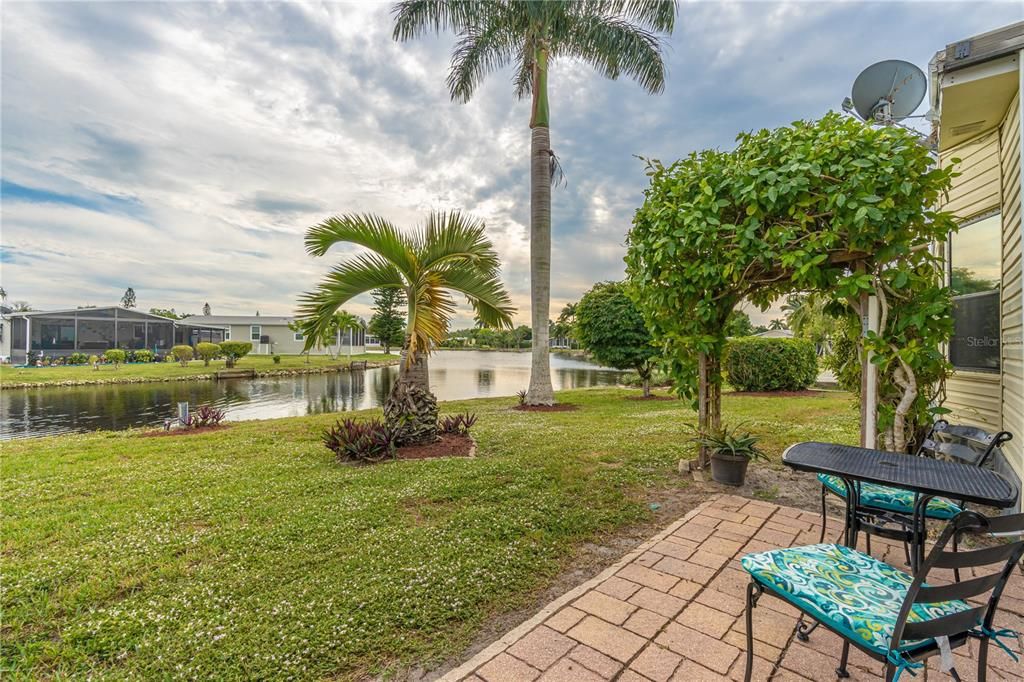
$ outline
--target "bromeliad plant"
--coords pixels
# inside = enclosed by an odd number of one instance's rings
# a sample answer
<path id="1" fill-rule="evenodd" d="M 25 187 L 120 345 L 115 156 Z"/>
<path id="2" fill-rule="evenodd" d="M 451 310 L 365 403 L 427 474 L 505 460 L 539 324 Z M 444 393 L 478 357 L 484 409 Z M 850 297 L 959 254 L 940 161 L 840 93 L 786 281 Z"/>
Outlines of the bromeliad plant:
<path id="1" fill-rule="evenodd" d="M 461 435 L 464 436 L 468 435 L 471 428 L 475 425 L 477 418 L 476 413 L 468 413 L 446 416 L 440 421 L 439 432 L 443 434 Z"/>
<path id="2" fill-rule="evenodd" d="M 340 461 L 356 461 L 373 463 L 396 457 L 395 433 L 378 419 L 363 421 L 348 418 L 337 423 L 323 433 L 322 439 L 326 447 L 332 451 Z"/>
<path id="3" fill-rule="evenodd" d="M 760 438 L 753 435 L 748 431 L 741 431 L 742 423 L 731 427 L 724 424 L 720 427 L 702 431 L 697 427 L 693 427 L 695 435 L 690 439 L 691 442 L 706 449 L 714 455 L 726 455 L 736 457 L 744 457 L 750 460 L 767 460 L 767 455 L 756 445 Z"/>
<path id="4" fill-rule="evenodd" d="M 308 253 L 322 257 L 334 244 L 351 243 L 369 250 L 334 267 L 314 291 L 301 296 L 300 313 L 307 351 L 330 329 L 340 306 L 359 294 L 379 289 L 401 289 L 407 302 L 406 330 L 398 378 L 384 404 L 385 421 L 399 445 L 427 443 L 436 440 L 438 427 L 437 401 L 429 389 L 427 355 L 445 339 L 455 307 L 452 294 L 464 295 L 482 325 L 510 329 L 514 309 L 499 277 L 499 261 L 482 222 L 460 213 L 430 212 L 424 225 L 409 235 L 375 214 L 352 214 L 333 217 L 307 230 L 305 241 Z"/>

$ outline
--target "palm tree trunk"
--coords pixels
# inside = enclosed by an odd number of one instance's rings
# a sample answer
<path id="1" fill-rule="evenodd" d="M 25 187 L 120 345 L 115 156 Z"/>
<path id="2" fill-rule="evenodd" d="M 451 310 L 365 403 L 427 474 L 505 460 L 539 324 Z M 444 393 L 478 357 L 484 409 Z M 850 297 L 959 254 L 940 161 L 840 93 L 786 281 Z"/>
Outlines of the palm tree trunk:
<path id="1" fill-rule="evenodd" d="M 531 140 L 531 306 L 532 342 L 531 376 L 525 403 L 529 405 L 553 405 L 554 401 L 550 367 L 549 338 L 551 237 L 551 160 L 547 92 L 547 53 L 539 49 L 534 68 L 534 104 Z"/>
<path id="2" fill-rule="evenodd" d="M 401 354 L 398 379 L 393 386 L 384 404 L 385 421 L 394 434 L 398 445 L 407 445 L 429 443 L 437 440 L 438 411 L 437 400 L 430 392 L 427 355 L 422 351 L 416 354 L 412 362 L 407 362 L 410 337 L 406 337 Z"/>

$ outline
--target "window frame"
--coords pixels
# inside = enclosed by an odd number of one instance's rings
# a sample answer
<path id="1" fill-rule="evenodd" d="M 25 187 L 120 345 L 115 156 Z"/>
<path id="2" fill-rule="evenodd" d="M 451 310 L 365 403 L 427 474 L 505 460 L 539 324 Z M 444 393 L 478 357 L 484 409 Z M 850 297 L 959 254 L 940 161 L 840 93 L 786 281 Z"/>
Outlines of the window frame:
<path id="1" fill-rule="evenodd" d="M 1003 223 L 1001 209 L 996 208 L 979 214 L 960 223 L 957 232 L 949 234 L 945 247 L 945 264 L 944 273 L 947 286 L 952 287 L 953 270 L 955 263 L 954 240 L 956 236 L 963 234 L 964 230 L 995 217 L 998 227 L 998 265 L 999 273 L 995 288 L 982 291 L 950 295 L 953 305 L 954 335 L 956 323 L 955 304 L 959 300 L 995 295 L 997 299 L 996 308 L 996 319 L 998 324 L 995 367 L 985 367 L 955 364 L 953 357 L 953 348 L 955 336 L 951 337 L 946 346 L 946 357 L 952 365 L 955 372 L 964 372 L 1001 375 L 1002 371 L 1002 291 L 1003 257 L 1002 249 Z"/>
<path id="2" fill-rule="evenodd" d="M 250 341 L 254 342 L 259 343 L 262 336 L 262 325 L 256 324 L 250 324 Z"/>

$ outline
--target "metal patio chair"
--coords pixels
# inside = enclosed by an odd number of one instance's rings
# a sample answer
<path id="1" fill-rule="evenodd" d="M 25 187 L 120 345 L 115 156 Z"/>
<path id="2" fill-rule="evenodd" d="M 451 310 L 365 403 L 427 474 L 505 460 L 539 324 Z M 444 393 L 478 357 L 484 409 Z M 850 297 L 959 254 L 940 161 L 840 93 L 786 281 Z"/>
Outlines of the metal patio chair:
<path id="1" fill-rule="evenodd" d="M 960 679 L 954 667 L 951 651 L 976 638 L 979 642 L 977 681 L 986 682 L 988 647 L 992 641 L 1017 661 L 1017 656 L 1003 640 L 1020 634 L 994 625 L 999 600 L 1006 583 L 1024 553 L 1024 539 L 979 549 L 955 552 L 945 550 L 949 542 L 963 534 L 1004 536 L 1024 534 L 1024 514 L 987 518 L 973 511 L 964 511 L 949 522 L 917 574 L 912 576 L 871 556 L 842 545 L 823 544 L 768 551 L 744 556 L 740 562 L 751 577 L 747 590 L 746 619 L 747 637 L 746 682 L 750 682 L 753 664 L 752 610 L 765 592 L 786 601 L 845 640 L 837 673 L 840 678 L 848 677 L 847 664 L 851 644 L 885 665 L 885 681 L 895 682 L 905 670 L 914 675 L 928 657 L 942 655 L 942 668 L 949 671 L 955 680 Z M 981 568 L 988 567 L 995 572 L 946 585 L 930 585 L 925 581 L 933 568 Z"/>
<path id="2" fill-rule="evenodd" d="M 902 541 L 908 565 L 910 562 L 909 543 L 913 534 L 912 521 L 915 499 L 914 492 L 894 487 L 865 482 L 860 484 L 857 512 L 860 530 L 864 530 L 867 550 L 871 552 L 870 538 L 872 534 Z M 978 427 L 966 425 L 953 425 L 945 420 L 936 420 L 917 451 L 916 455 L 951 460 L 974 466 L 985 466 L 1000 450 L 1001 446 L 1012 439 L 1012 433 L 1001 431 L 991 434 Z M 819 542 L 824 542 L 826 530 L 826 496 L 832 494 L 845 500 L 846 490 L 844 481 L 834 475 L 818 474 L 821 485 L 821 504 L 822 526 Z M 928 500 L 925 519 L 948 521 L 964 509 L 964 502 L 937 497 Z"/>

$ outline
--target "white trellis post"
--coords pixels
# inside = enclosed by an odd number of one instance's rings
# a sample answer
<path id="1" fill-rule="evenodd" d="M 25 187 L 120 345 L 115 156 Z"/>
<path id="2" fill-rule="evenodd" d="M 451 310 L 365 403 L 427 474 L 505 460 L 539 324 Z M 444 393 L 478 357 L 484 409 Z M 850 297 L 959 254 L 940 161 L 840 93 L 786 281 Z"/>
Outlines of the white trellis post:
<path id="1" fill-rule="evenodd" d="M 867 351 L 862 363 L 861 390 L 861 446 L 867 448 L 877 448 L 877 423 L 878 381 L 877 367 L 871 362 L 874 353 Z M 877 297 L 863 293 L 861 297 L 861 316 L 862 338 L 866 337 L 869 332 L 879 333 L 880 311 Z"/>

